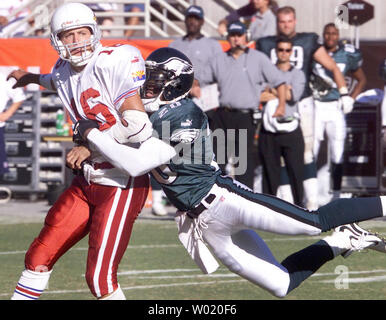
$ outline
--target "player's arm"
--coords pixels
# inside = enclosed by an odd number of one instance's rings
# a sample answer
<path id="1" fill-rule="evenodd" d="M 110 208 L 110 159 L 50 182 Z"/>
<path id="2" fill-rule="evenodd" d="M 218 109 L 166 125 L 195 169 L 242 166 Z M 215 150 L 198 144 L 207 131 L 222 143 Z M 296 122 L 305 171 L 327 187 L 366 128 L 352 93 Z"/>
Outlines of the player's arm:
<path id="1" fill-rule="evenodd" d="M 286 85 L 284 82 L 277 87 L 275 88 L 277 92 L 277 95 L 279 102 L 278 106 L 275 112 L 272 116 L 273 117 L 281 117 L 285 115 L 286 97 Z"/>
<path id="2" fill-rule="evenodd" d="M 135 94 L 125 99 L 121 106 L 120 105 L 119 112 L 121 117 L 121 121 L 119 121 L 109 129 L 112 133 L 113 137 L 120 143 L 136 143 L 144 141 L 149 138 L 152 134 L 152 125 L 146 112 L 145 111 L 142 101 L 138 93 Z"/>
<path id="3" fill-rule="evenodd" d="M 348 95 L 348 89 L 343 75 L 339 68 L 335 62 L 328 54 L 324 47 L 319 47 L 319 49 L 315 52 L 313 56 L 314 60 L 333 73 L 334 82 L 335 82 L 338 88 L 339 92 L 341 96 L 340 101 L 342 110 L 346 114 L 352 111 L 354 104 L 354 99 Z"/>
<path id="4" fill-rule="evenodd" d="M 107 160 L 117 168 L 121 169 L 131 176 L 139 176 L 167 162 L 176 155 L 176 151 L 168 144 L 156 138 L 152 137 L 141 143 L 140 148 L 133 148 L 119 143 L 109 135 L 98 130 L 98 124 L 90 120 L 79 120 L 74 127 L 74 142 L 81 143 L 87 142 L 92 144 Z M 79 169 L 83 160 L 85 160 L 90 156 L 83 150 L 71 150 L 72 154 L 69 153 L 71 162 L 69 166 L 72 168 Z M 67 156 L 67 163 L 69 163 L 69 156 Z"/>
<path id="5" fill-rule="evenodd" d="M 329 56 L 327 52 L 323 46 L 320 46 L 315 52 L 313 56 L 313 59 L 320 64 L 326 69 L 332 72 L 334 80 L 341 94 L 347 94 L 348 92 L 345 80 L 343 75 L 339 68 L 335 62 L 332 57 Z"/>
<path id="6" fill-rule="evenodd" d="M 7 80 L 11 79 L 12 78 L 16 80 L 16 83 L 12 86 L 13 89 L 21 87 L 25 87 L 26 85 L 33 84 L 37 84 L 42 86 L 50 90 L 56 91 L 55 87 L 52 80 L 51 74 L 37 74 L 28 72 L 22 69 L 18 69 L 13 71 L 7 76 Z"/>
<path id="7" fill-rule="evenodd" d="M 285 115 L 286 97 L 286 84 L 276 66 L 272 64 L 268 57 L 261 53 L 260 52 L 258 56 L 260 61 L 259 61 L 262 68 L 262 72 L 265 79 L 269 82 L 272 87 L 276 89 L 277 97 L 279 101 L 278 107 L 272 117 L 280 117 Z"/>
<path id="8" fill-rule="evenodd" d="M 8 120 L 16 111 L 21 105 L 22 105 L 23 101 L 18 101 L 20 102 L 13 102 L 9 108 L 5 111 L 1 113 L 0 114 L 0 122 L 4 122 Z"/>
<path id="9" fill-rule="evenodd" d="M 358 95 L 363 91 L 366 85 L 367 81 L 366 75 L 361 67 L 356 70 L 352 72 L 351 71 L 351 75 L 357 82 L 351 94 L 351 97 L 355 100 Z"/>

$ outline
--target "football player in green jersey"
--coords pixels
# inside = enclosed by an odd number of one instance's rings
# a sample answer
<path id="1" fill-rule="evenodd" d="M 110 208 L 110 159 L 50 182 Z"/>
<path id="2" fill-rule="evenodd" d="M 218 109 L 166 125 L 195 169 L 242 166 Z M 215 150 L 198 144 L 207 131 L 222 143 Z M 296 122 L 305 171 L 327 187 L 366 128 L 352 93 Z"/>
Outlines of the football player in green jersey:
<path id="1" fill-rule="evenodd" d="M 366 77 L 361 67 L 362 63 L 362 56 L 360 51 L 350 44 L 339 43 L 339 30 L 334 23 L 329 23 L 324 28 L 323 34 L 324 46 L 329 55 L 333 58 L 340 69 L 343 75 L 350 75 L 356 80 L 356 84 L 352 90 L 350 97 L 352 101 L 350 104 L 342 104 L 337 86 L 333 79 L 332 73 L 317 62 L 313 61 L 313 73 L 311 76 L 310 86 L 313 90 L 315 109 L 314 119 L 315 123 L 314 155 L 317 159 L 320 144 L 324 137 L 325 131 L 328 137 L 329 149 L 329 153 L 331 161 L 332 194 L 332 199 L 339 198 L 341 186 L 343 170 L 343 156 L 346 133 L 346 123 L 345 114 L 351 112 L 353 108 L 355 98 L 359 95 L 366 85 Z"/>
<path id="2" fill-rule="evenodd" d="M 179 238 L 204 274 L 214 272 L 218 266 L 216 258 L 233 272 L 261 287 L 278 297 L 284 297 L 299 285 L 325 263 L 339 255 L 349 256 L 352 252 L 367 248 L 385 252 L 385 242 L 376 235 L 361 228 L 353 222 L 386 216 L 386 197 L 339 199 L 312 212 L 269 195 L 255 193 L 231 178 L 222 174 L 213 158 L 211 137 L 206 116 L 187 96 L 193 81 L 193 68 L 188 58 L 180 52 L 171 48 L 160 48 L 150 54 L 146 61 L 146 81 L 142 88 L 143 104 L 151 107 L 154 112 L 150 117 L 156 136 L 175 147 L 175 156 L 162 166 L 152 170 L 151 173 L 162 186 L 170 202 L 179 209 L 176 216 L 179 229 Z M 92 121 L 82 120 L 77 123 L 75 139 L 88 142 L 93 147 L 97 148 L 113 165 L 132 175 L 132 165 L 136 162 L 146 162 L 157 155 L 148 150 L 142 155 L 143 161 L 133 155 L 137 149 L 119 144 L 109 136 L 98 130 Z M 260 230 L 280 234 L 295 235 L 300 234 L 317 235 L 336 227 L 332 234 L 301 250 L 290 255 L 279 263 L 263 240 L 254 230 Z"/>

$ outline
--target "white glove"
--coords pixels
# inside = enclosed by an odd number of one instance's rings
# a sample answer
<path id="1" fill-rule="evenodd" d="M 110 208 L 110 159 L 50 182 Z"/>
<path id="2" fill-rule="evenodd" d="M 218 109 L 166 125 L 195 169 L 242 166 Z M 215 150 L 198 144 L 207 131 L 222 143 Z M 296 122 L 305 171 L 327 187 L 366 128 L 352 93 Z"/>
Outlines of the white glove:
<path id="1" fill-rule="evenodd" d="M 355 101 L 351 96 L 348 95 L 344 95 L 340 97 L 340 104 L 342 109 L 344 113 L 345 114 L 350 113 L 353 109 Z"/>

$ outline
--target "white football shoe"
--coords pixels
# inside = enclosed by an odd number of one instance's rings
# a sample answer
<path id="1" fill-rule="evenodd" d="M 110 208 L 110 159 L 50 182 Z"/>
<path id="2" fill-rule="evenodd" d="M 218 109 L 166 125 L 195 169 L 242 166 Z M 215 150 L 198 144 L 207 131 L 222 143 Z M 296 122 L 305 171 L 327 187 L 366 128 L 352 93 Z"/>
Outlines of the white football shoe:
<path id="1" fill-rule="evenodd" d="M 164 216 L 168 215 L 168 212 L 165 206 L 162 202 L 154 202 L 152 206 L 152 214 L 158 216 Z"/>
<path id="2" fill-rule="evenodd" d="M 367 248 L 386 253 L 386 244 L 385 239 L 381 238 L 376 234 L 366 230 L 360 227 L 357 224 L 353 223 L 351 224 L 343 225 L 336 228 L 335 229 L 334 233 L 337 232 L 345 234 L 349 240 L 351 246 L 352 247 L 340 254 L 345 258 L 346 258 L 356 251 L 360 251 Z"/>

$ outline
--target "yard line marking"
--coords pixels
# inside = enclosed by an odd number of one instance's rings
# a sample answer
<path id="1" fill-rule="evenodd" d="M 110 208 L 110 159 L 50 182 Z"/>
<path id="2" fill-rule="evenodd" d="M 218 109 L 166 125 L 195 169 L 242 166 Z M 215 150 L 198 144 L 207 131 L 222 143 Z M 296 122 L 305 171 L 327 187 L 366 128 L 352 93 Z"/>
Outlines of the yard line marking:
<path id="1" fill-rule="evenodd" d="M 130 246 L 130 244 L 127 249 L 144 249 L 161 248 L 165 248 L 182 247 L 182 245 L 178 244 L 165 244 L 163 245 L 134 245 Z M 21 251 L 6 251 L 0 252 L 0 255 L 5 255 L 20 254 L 24 254 L 28 251 L 24 250 L 19 250 Z M 85 247 L 80 247 L 78 248 L 72 248 L 68 251 L 86 251 L 89 249 Z"/>
<path id="2" fill-rule="evenodd" d="M 348 273 L 349 275 L 360 274 L 366 274 L 377 273 L 381 273 L 386 272 L 386 269 L 378 269 L 376 270 L 355 271 L 349 271 Z M 334 273 L 316 273 L 310 276 L 312 277 L 323 276 L 327 276 L 331 275 L 336 276 L 340 274 Z"/>
<path id="3" fill-rule="evenodd" d="M 347 281 L 349 283 L 362 283 L 375 282 L 386 281 L 386 275 L 382 275 L 384 276 L 363 277 L 353 278 L 348 277 L 348 278 L 344 280 Z M 320 280 L 317 282 L 326 283 L 335 283 L 336 280 L 334 279 L 332 280 Z"/>
<path id="4" fill-rule="evenodd" d="M 144 285 L 124 287 L 121 287 L 122 290 L 131 290 L 146 289 L 150 289 L 166 287 L 184 286 L 207 285 L 225 283 L 245 282 L 248 281 L 243 279 L 239 279 L 237 280 L 229 280 L 213 281 L 197 282 L 175 283 L 164 284 L 150 285 Z M 79 289 L 75 290 L 57 290 L 49 291 L 51 290 L 47 290 L 42 294 L 55 294 L 78 293 L 90 293 L 89 289 Z M 0 293 L 0 296 L 11 296 L 12 293 Z"/>
<path id="5" fill-rule="evenodd" d="M 144 245 L 129 245 L 127 249 L 147 249 L 160 248 L 164 248 L 183 247 L 182 244 L 166 244 Z M 266 239 L 265 242 L 280 241 L 292 241 L 290 240 L 297 241 L 319 239 L 323 238 L 320 236 L 311 236 L 307 237 L 303 237 L 279 238 Z M 25 254 L 27 250 L 21 250 L 19 251 L 6 251 L 0 252 L 0 255 Z M 80 247 L 78 248 L 71 248 L 70 251 L 74 250 L 75 251 L 86 251 L 89 249 L 85 247 Z"/>
<path id="6" fill-rule="evenodd" d="M 233 278 L 237 277 L 240 278 L 239 275 L 232 273 L 223 273 L 221 274 L 212 274 L 208 275 L 204 274 L 188 275 L 174 276 L 176 275 L 170 276 L 134 276 L 131 278 L 138 279 L 171 279 L 169 278 L 175 279 L 194 278 L 201 278 L 205 277 L 214 278 Z M 130 278 L 132 277 L 127 277 Z"/>

